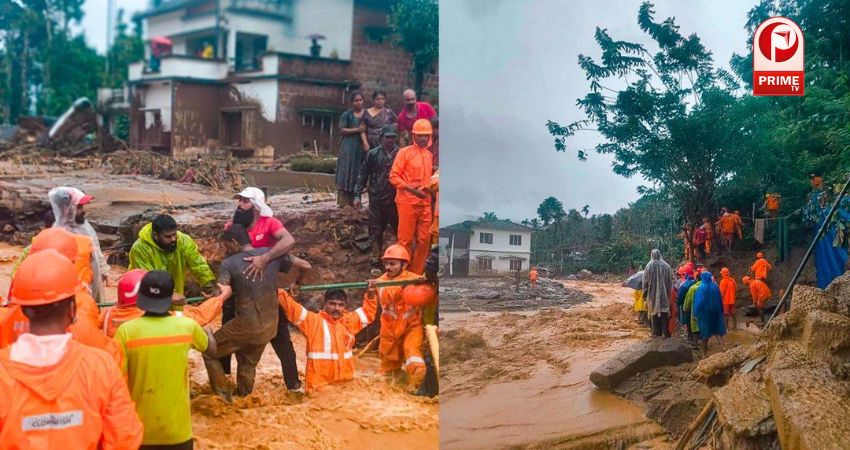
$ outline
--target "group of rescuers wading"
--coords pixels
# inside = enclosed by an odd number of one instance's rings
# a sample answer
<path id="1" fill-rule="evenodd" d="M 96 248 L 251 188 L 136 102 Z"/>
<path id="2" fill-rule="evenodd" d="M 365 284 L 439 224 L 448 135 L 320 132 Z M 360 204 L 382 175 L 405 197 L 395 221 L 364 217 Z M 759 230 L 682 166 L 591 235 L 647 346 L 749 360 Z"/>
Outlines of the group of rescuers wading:
<path id="1" fill-rule="evenodd" d="M 290 391 L 313 393 L 327 385 L 353 379 L 355 335 L 380 316 L 379 348 L 381 373 L 406 379 L 410 393 L 434 394 L 423 387 L 427 372 L 433 381 L 433 365 L 425 365 L 423 324 L 437 325 L 437 287 L 436 218 L 432 222 L 432 242 L 408 241 L 385 248 L 382 260 L 385 273 L 369 282 L 360 307 L 347 311 L 348 295 L 341 289 L 326 290 L 320 312 L 310 311 L 294 299 L 304 273 L 312 268 L 309 262 L 289 254 L 296 240 L 273 215 L 260 188 L 247 188 L 238 194 L 237 210 L 221 235 L 227 254 L 216 277 L 191 237 L 179 231 L 175 219 L 163 213 L 142 228 L 129 254 L 129 269 L 118 282 L 116 306 L 99 311 L 108 267 L 101 254 L 96 235 L 85 217 L 85 205 L 93 198 L 74 188 L 60 187 L 49 192 L 54 222 L 33 238 L 14 270 L 8 299 L 0 301 L 0 448 L 193 448 L 188 376 L 188 350 L 202 351 L 212 390 L 226 400 L 252 393 L 257 364 L 269 341 L 281 361 L 285 384 Z M 412 170 L 393 173 L 399 189 L 437 195 L 438 178 L 424 160 Z M 287 324 L 295 325 L 306 338 L 305 388 L 301 386 Z M 200 284 L 205 301 L 197 305 L 185 304 L 186 271 Z M 278 273 L 297 270 L 296 282 L 286 291 L 277 287 Z M 427 148 L 415 145 L 399 150 L 430 162 Z M 228 377 L 232 353 L 238 362 L 235 388 Z M 222 312 L 222 326 L 214 332 L 208 325 Z M 409 285 L 380 286 L 379 282 L 413 280 Z"/>

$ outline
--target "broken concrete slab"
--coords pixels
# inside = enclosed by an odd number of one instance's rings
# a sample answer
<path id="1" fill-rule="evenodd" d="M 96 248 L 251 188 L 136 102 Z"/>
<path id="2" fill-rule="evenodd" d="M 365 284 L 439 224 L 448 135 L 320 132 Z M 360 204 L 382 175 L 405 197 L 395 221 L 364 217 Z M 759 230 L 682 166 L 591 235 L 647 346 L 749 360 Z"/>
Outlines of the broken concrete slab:
<path id="1" fill-rule="evenodd" d="M 773 356 L 770 366 L 765 374 L 769 398 L 782 448 L 793 450 L 840 449 L 850 448 L 850 422 L 846 419 L 850 408 L 850 383 L 837 380 L 830 371 L 828 366 L 821 361 L 810 358 L 804 346 L 797 343 L 791 343 L 776 350 Z"/>
<path id="2" fill-rule="evenodd" d="M 728 384 L 718 389 L 715 395 L 717 411 L 721 423 L 725 424 L 725 432 L 734 443 L 730 448 L 753 447 L 747 443 L 750 439 L 773 434 L 776 430 L 769 399 L 759 375 L 757 372 L 750 372 L 746 374 L 738 373 L 733 376 Z"/>
<path id="3" fill-rule="evenodd" d="M 693 357 L 690 347 L 680 339 L 671 339 L 657 338 L 651 340 L 638 343 L 628 348 L 593 371 L 590 375 L 591 382 L 601 389 L 610 391 L 622 382 L 638 373 L 666 365 L 673 365 L 692 361 Z"/>
<path id="4" fill-rule="evenodd" d="M 804 322 L 801 340 L 810 352 L 818 354 L 827 359 L 843 351 L 850 349 L 850 317 L 845 316 L 825 311 L 815 310 L 809 312 Z"/>

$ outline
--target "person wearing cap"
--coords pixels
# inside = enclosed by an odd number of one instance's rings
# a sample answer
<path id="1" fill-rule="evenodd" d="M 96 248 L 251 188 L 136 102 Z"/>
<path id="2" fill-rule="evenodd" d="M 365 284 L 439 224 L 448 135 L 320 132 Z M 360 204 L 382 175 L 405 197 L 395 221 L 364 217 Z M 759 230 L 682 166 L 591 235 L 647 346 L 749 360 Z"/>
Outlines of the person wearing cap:
<path id="1" fill-rule="evenodd" d="M 215 282 L 216 278 L 206 260 L 201 254 L 194 240 L 189 236 L 177 230 L 177 224 L 172 216 L 165 214 L 160 214 L 150 223 L 142 227 L 129 253 L 129 270 L 136 269 L 144 269 L 150 271 L 159 270 L 166 271 L 173 277 L 175 293 L 178 299 L 185 295 L 185 274 L 187 269 L 200 285 L 206 296 L 215 296 L 220 294 Z"/>
<path id="2" fill-rule="evenodd" d="M 369 209 L 369 236 L 373 254 L 372 265 L 380 269 L 380 257 L 384 244 L 383 236 L 386 227 L 394 231 L 398 228 L 398 214 L 395 202 L 396 189 L 389 181 L 389 175 L 398 151 L 396 125 L 390 124 L 382 127 L 380 134 L 380 145 L 370 150 L 366 155 L 361 167 L 355 191 L 355 206 L 359 207 L 363 191 L 368 187 Z"/>
<path id="3" fill-rule="evenodd" d="M 415 392 L 423 381 L 426 371 L 422 350 L 424 335 L 422 320 L 422 309 L 408 304 L 403 300 L 403 286 L 387 286 L 378 289 L 378 301 L 381 306 L 379 352 L 381 359 L 380 373 L 395 375 L 400 370 L 404 370 L 407 375 L 408 387 Z M 399 243 L 388 247 L 382 257 L 386 272 L 379 277 L 376 281 L 403 280 L 416 279 L 421 277 L 407 270 L 410 259 L 409 251 Z"/>
<path id="4" fill-rule="evenodd" d="M 742 238 L 742 227 L 743 229 L 742 221 L 739 210 L 735 210 L 732 214 L 735 223 L 737 236 L 740 241 Z"/>
<path id="5" fill-rule="evenodd" d="M 719 288 L 722 300 L 723 308 L 723 313 L 727 322 L 727 328 L 731 325 L 733 330 L 737 328 L 737 320 L 735 315 L 736 293 L 737 285 L 734 278 L 730 274 L 730 270 L 724 266 L 721 270 L 722 279 L 719 284 Z"/>
<path id="6" fill-rule="evenodd" d="M 396 189 L 396 203 L 399 217 L 398 232 L 398 242 L 411 252 L 410 271 L 417 274 L 423 273 L 425 262 L 429 254 L 431 235 L 430 229 L 432 220 L 431 197 L 427 190 L 427 186 L 433 173 L 432 155 L 428 149 L 432 130 L 429 120 L 419 119 L 413 126 L 413 144 L 399 150 L 392 167 L 389 179 Z"/>
<path id="7" fill-rule="evenodd" d="M 234 197 L 239 201 L 232 221 L 225 225 L 226 230 L 233 224 L 240 224 L 247 230 L 251 246 L 256 249 L 263 248 L 269 251 L 254 255 L 244 255 L 244 259 L 250 264 L 243 268 L 248 277 L 255 281 L 263 282 L 263 273 L 270 261 L 284 257 L 288 260 L 287 271 L 297 267 L 299 274 L 311 270 L 312 266 L 306 261 L 287 253 L 293 248 L 295 240 L 278 219 L 274 217 L 271 209 L 266 203 L 263 191 L 255 187 L 248 187 Z M 302 389 L 298 375 L 295 350 L 289 332 L 289 322 L 283 312 L 279 311 L 277 333 L 271 342 L 276 354 L 280 360 L 285 384 L 288 389 L 295 391 Z M 222 325 L 235 318 L 235 301 L 229 298 L 224 304 L 222 319 Z M 230 353 L 220 359 L 225 374 L 230 374 L 231 360 Z"/>
<path id="8" fill-rule="evenodd" d="M 125 356 L 122 370 L 127 377 L 131 396 L 144 426 L 143 447 L 167 445 L 174 449 L 192 449 L 193 443 L 188 376 L 188 356 L 190 348 L 202 352 L 215 350 L 215 341 L 209 328 L 204 329 L 190 318 L 169 314 L 175 285 L 170 273 L 160 270 L 153 270 L 144 275 L 139 286 L 137 306 L 145 312 L 142 317 L 128 321 L 119 326 L 115 336 Z"/>
<path id="9" fill-rule="evenodd" d="M 46 250 L 55 250 L 76 265 L 77 275 L 81 280 L 83 288 L 75 293 L 75 321 L 68 329 L 75 340 L 83 344 L 106 351 L 120 367 L 122 361 L 122 355 L 116 343 L 102 334 L 99 328 L 98 307 L 88 290 L 88 284 L 82 279 L 80 266 L 76 264 L 75 259 L 78 255 L 77 244 L 80 238 L 61 228 L 47 228 L 34 237 L 29 257 Z M 25 332 L 29 326 L 29 321 L 19 316 L 13 324 L 13 332 L 5 331 L 0 332 L 8 337 L 4 340 L 8 343 L 14 342 L 18 335 Z M 89 268 L 84 266 L 83 271 Z"/>
<path id="10" fill-rule="evenodd" d="M 279 306 L 286 312 L 287 316 L 294 318 L 294 323 L 304 335 L 306 339 L 307 365 L 305 371 L 306 392 L 311 393 L 319 390 L 326 385 L 346 381 L 353 379 L 355 370 L 353 357 L 354 335 L 374 321 L 377 310 L 377 291 L 374 280 L 370 280 L 362 306 L 352 311 L 346 311 L 348 297 L 342 289 L 332 289 L 325 292 L 320 312 L 311 312 L 301 305 L 282 288 L 277 291 Z M 297 292 L 297 284 L 293 288 L 293 293 Z"/>
<path id="11" fill-rule="evenodd" d="M 92 273 L 90 289 L 95 300 L 100 303 L 105 301 L 104 285 L 109 273 L 110 268 L 101 250 L 97 233 L 87 220 L 85 207 L 93 200 L 92 196 L 85 194 L 78 189 L 69 187 L 59 187 L 49 190 L 48 197 L 54 214 L 55 222 L 52 227 L 62 228 L 76 235 L 88 237 L 91 242 L 91 247 L 79 244 L 78 250 L 82 259 L 87 254 L 91 260 Z"/>
<path id="12" fill-rule="evenodd" d="M 125 273 L 118 282 L 117 291 L 117 303 L 113 306 L 102 310 L 99 315 L 99 327 L 105 336 L 113 338 L 121 324 L 140 317 L 145 313 L 136 305 L 141 281 L 147 271 L 143 269 L 134 269 Z M 209 324 L 221 313 L 224 296 L 220 295 L 206 300 L 198 305 L 184 305 L 182 315 L 193 320 L 203 327 Z M 172 310 L 172 314 L 177 313 Z"/>
<path id="13" fill-rule="evenodd" d="M 273 259 L 265 266 L 263 276 L 257 281 L 245 274 L 247 257 L 266 254 L 270 248 L 253 248 L 247 230 L 239 223 L 233 223 L 223 234 L 224 245 L 228 256 L 220 265 L 218 283 L 222 288 L 222 295 L 226 298 L 233 294 L 234 316 L 232 320 L 224 322 L 214 335 L 217 345 L 216 351 L 204 354 L 204 361 L 213 390 L 228 401 L 233 393 L 226 378 L 223 364 L 230 365 L 230 355 L 235 353 L 238 364 L 236 395 L 245 396 L 252 392 L 257 365 L 266 345 L 271 340 L 284 368 L 284 377 L 290 390 L 300 389 L 294 351 L 287 329 L 283 337 L 279 331 L 279 321 L 286 329 L 286 317 L 277 305 L 277 273 L 289 271 L 292 265 L 289 254 Z M 288 361 L 273 339 L 285 338 L 292 350 L 292 360 Z M 295 372 L 287 378 L 289 368 Z"/>
<path id="14" fill-rule="evenodd" d="M 765 258 L 763 252 L 757 252 L 756 256 L 756 260 L 751 266 L 750 270 L 754 275 L 755 278 L 758 278 L 766 282 L 768 278 L 768 274 L 771 269 L 772 271 L 772 266 Z"/>
<path id="15" fill-rule="evenodd" d="M 52 449 L 136 449 L 142 441 L 142 426 L 119 368 L 107 353 L 77 342 L 67 330 L 75 319 L 76 312 L 74 294 L 85 288 L 72 262 L 55 249 L 47 249 L 31 255 L 22 263 L 13 281 L 10 301 L 20 307 L 29 322 L 29 331 L 23 334 L 10 346 L 0 350 L 0 447 Z"/>
<path id="16" fill-rule="evenodd" d="M 743 283 L 749 287 L 753 304 L 756 308 L 759 314 L 763 326 L 765 324 L 764 307 L 766 303 L 772 296 L 772 291 L 762 279 L 758 278 L 753 279 L 748 276 L 744 276 L 742 279 Z"/>

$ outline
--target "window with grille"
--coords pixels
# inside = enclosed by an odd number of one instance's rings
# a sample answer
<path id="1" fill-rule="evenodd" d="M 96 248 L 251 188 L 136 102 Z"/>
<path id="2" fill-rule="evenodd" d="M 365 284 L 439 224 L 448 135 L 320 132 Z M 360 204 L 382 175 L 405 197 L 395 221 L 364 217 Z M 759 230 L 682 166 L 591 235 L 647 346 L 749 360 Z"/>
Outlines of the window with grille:
<path id="1" fill-rule="evenodd" d="M 517 271 L 522 270 L 522 260 L 514 259 L 513 259 L 509 261 L 510 265 L 510 270 L 513 271 Z"/>
<path id="2" fill-rule="evenodd" d="M 509 238 L 509 243 L 510 245 L 521 246 L 521 235 L 510 235 Z"/>
<path id="3" fill-rule="evenodd" d="M 480 243 L 485 244 L 492 244 L 493 242 L 493 234 L 491 233 L 480 233 Z"/>
<path id="4" fill-rule="evenodd" d="M 479 269 L 482 270 L 492 270 L 492 259 L 488 258 L 480 258 L 479 261 Z"/>

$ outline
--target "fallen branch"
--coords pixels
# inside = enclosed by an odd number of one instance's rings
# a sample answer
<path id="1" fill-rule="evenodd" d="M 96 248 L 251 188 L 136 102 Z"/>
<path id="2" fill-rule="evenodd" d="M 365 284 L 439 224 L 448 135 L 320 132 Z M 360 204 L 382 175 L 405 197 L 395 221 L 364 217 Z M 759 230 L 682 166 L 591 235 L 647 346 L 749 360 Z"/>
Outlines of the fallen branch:
<path id="1" fill-rule="evenodd" d="M 693 434 L 696 430 L 714 409 L 715 400 L 713 399 L 707 403 L 703 409 L 688 427 L 676 447 L 676 450 L 683 450 Z"/>

